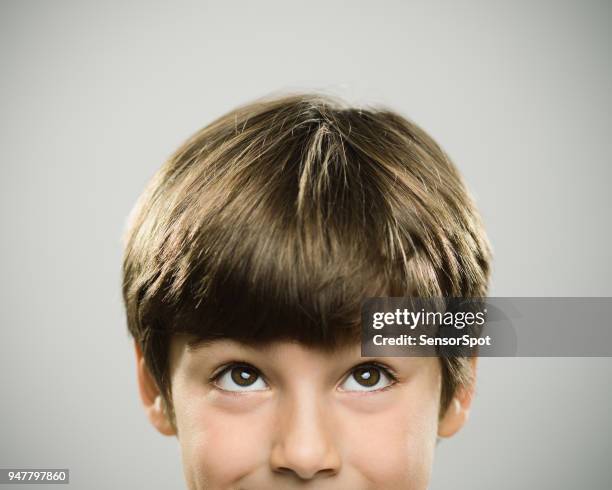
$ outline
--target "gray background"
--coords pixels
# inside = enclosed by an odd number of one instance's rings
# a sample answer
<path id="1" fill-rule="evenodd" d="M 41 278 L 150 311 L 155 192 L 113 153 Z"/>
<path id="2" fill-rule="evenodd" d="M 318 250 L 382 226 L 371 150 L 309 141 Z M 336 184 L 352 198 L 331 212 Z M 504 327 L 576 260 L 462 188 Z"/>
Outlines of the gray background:
<path id="1" fill-rule="evenodd" d="M 484 217 L 496 254 L 492 296 L 612 296 L 610 238 L 611 118 L 611 7 L 608 1 L 288 2 L 114 2 L 45 0 L 0 2 L 1 102 L 1 217 L 0 467 L 70 467 L 72 488 L 183 488 L 183 479 L 176 439 L 161 437 L 146 421 L 137 395 L 132 347 L 126 332 L 120 294 L 121 235 L 126 216 L 149 178 L 178 144 L 197 129 L 238 104 L 273 91 L 315 89 L 342 96 L 353 103 L 387 103 L 420 124 L 440 142 L 461 169 Z M 431 489 L 609 488 L 612 482 L 611 359 L 515 359 L 481 359 L 478 393 L 469 424 L 458 436 L 439 444 Z"/>

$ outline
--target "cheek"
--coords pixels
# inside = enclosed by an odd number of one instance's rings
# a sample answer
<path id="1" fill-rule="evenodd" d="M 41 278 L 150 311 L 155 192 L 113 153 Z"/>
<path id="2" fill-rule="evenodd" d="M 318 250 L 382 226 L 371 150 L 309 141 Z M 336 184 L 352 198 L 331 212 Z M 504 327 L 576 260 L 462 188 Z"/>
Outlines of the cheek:
<path id="1" fill-rule="evenodd" d="M 237 412 L 216 406 L 204 397 L 198 402 L 192 402 L 188 405 L 176 404 L 175 409 L 185 475 L 190 489 L 203 489 L 210 490 L 227 488 L 258 467 L 265 458 L 265 436 L 271 430 L 266 420 L 270 418 L 261 410 L 243 411 Z"/>
<path id="2" fill-rule="evenodd" d="M 412 489 L 426 489 L 429 481 L 435 446 L 437 431 L 437 417 L 438 401 L 425 396 L 420 398 L 416 397 L 408 397 L 400 401 L 395 399 L 383 409 L 372 414 L 350 413 L 346 414 L 344 432 L 350 440 L 347 445 L 350 449 L 348 459 L 355 468 L 378 488 L 405 490 Z"/>

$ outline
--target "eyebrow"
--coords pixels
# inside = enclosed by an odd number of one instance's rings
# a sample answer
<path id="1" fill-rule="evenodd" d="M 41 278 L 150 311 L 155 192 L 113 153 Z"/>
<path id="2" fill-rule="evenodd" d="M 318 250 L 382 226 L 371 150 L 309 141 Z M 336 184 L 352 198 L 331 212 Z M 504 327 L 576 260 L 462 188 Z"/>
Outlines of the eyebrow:
<path id="1" fill-rule="evenodd" d="M 196 338 L 189 340 L 185 343 L 190 351 L 194 351 L 208 347 L 219 342 L 223 340 L 227 340 L 229 339 L 218 338 L 220 339 Z"/>
<path id="2" fill-rule="evenodd" d="M 232 342 L 238 344 L 239 347 L 251 350 L 255 350 L 273 345 L 274 341 L 255 343 L 247 342 L 229 337 L 220 337 L 218 338 L 195 338 L 187 341 L 187 346 L 190 351 L 195 351 L 209 347 L 210 347 L 221 342 Z"/>
<path id="3" fill-rule="evenodd" d="M 219 343 L 228 341 L 236 344 L 241 348 L 252 351 L 258 351 L 272 347 L 275 343 L 283 341 L 274 339 L 274 340 L 258 342 L 249 342 L 229 337 L 221 337 L 217 338 L 194 338 L 186 342 L 188 350 L 192 352 L 196 352 Z M 348 351 L 360 344 L 360 340 L 353 343 L 349 343 L 338 349 L 333 349 L 329 350 L 329 353 L 337 353 L 341 351 Z M 327 351 L 324 349 L 317 349 L 315 346 L 314 350 Z M 300 345 L 304 345 L 297 342 Z"/>

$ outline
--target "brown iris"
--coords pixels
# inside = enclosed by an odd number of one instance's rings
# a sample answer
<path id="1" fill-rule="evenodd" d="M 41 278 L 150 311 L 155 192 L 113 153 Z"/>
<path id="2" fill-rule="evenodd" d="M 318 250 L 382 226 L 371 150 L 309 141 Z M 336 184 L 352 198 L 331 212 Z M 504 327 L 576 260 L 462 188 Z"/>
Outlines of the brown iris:
<path id="1" fill-rule="evenodd" d="M 234 382 L 238 385 L 243 386 L 248 386 L 252 384 L 257 380 L 258 376 L 255 370 L 245 366 L 239 366 L 231 369 L 231 377 Z"/>
<path id="2" fill-rule="evenodd" d="M 378 368 L 372 367 L 363 367 L 355 369 L 354 373 L 354 377 L 358 383 L 363 386 L 370 387 L 376 385 L 380 379 L 380 372 Z"/>

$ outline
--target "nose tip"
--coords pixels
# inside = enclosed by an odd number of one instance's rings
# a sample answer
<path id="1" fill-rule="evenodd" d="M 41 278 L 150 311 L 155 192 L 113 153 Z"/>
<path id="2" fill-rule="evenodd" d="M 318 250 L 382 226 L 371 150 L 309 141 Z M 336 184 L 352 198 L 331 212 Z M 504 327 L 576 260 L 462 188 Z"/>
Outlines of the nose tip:
<path id="1" fill-rule="evenodd" d="M 337 473 L 339 465 L 337 460 L 332 453 L 325 448 L 317 448 L 309 445 L 308 441 L 304 441 L 300 446 L 292 449 L 277 449 L 276 456 L 273 460 L 272 466 L 277 473 L 293 474 L 303 480 L 308 480 L 317 477 L 331 476 Z"/>
<path id="2" fill-rule="evenodd" d="M 273 471 L 285 474 L 292 474 L 303 480 L 336 475 L 339 470 L 341 462 L 339 454 L 325 416 L 313 407 L 302 407 L 295 411 L 278 424 L 277 438 L 272 450 L 270 460 Z"/>

